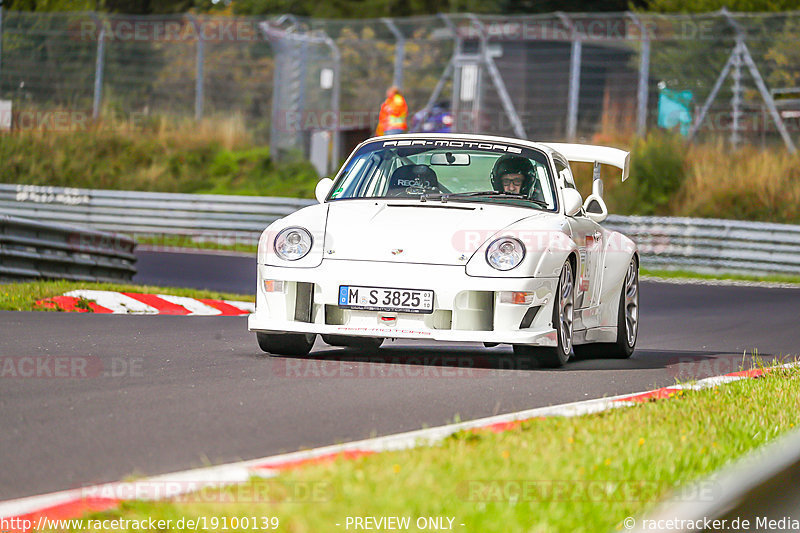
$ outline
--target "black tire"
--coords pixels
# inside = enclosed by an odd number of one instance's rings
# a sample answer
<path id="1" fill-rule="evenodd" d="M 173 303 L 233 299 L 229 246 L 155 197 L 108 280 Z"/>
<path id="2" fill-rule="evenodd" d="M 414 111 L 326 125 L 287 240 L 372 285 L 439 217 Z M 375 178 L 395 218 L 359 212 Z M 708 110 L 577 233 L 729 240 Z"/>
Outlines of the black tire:
<path id="1" fill-rule="evenodd" d="M 322 335 L 322 340 L 326 343 L 332 346 L 353 348 L 366 350 L 367 349 L 376 349 L 380 347 L 383 342 L 384 338 L 360 337 L 355 337 L 340 335 Z"/>
<path id="2" fill-rule="evenodd" d="M 522 345 L 513 345 L 515 355 L 524 356 L 533 356 L 537 358 L 542 366 L 548 368 L 560 368 L 569 361 L 572 347 L 574 300 L 574 276 L 571 263 L 569 261 L 563 266 L 556 293 L 557 298 L 553 306 L 553 326 L 557 332 L 557 347 L 541 347 Z"/>
<path id="3" fill-rule="evenodd" d="M 618 308 L 617 337 L 614 343 L 598 343 L 581 345 L 574 348 L 576 355 L 583 357 L 600 357 L 616 359 L 627 359 L 633 354 L 638 336 L 638 297 L 639 287 L 638 262 L 635 257 L 631 261 L 621 288 Z M 632 312 L 633 316 L 629 316 Z"/>
<path id="4" fill-rule="evenodd" d="M 267 333 L 257 332 L 256 334 L 258 345 L 263 351 L 273 355 L 300 356 L 304 356 L 308 354 L 313 346 L 316 338 L 316 334 L 275 333 Z"/>

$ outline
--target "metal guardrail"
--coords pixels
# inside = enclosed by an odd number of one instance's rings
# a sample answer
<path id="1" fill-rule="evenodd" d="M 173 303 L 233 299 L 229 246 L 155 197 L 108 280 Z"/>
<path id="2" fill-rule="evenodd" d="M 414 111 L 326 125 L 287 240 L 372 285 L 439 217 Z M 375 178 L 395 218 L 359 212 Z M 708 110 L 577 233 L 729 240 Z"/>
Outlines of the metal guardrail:
<path id="1" fill-rule="evenodd" d="M 793 225 L 729 220 L 669 217 L 612 216 L 605 221 L 603 226 L 622 232 L 637 242 L 643 266 L 662 268 L 683 268 L 690 270 L 761 272 L 792 274 L 800 274 L 800 226 Z"/>
<path id="2" fill-rule="evenodd" d="M 207 237 L 215 240 L 233 239 L 239 242 L 255 243 L 263 230 L 270 222 L 316 202 L 311 200 L 265 197 L 100 190 L 0 184 L 0 212 L 50 222 L 80 224 L 100 230 L 139 235 L 183 235 Z"/>
<path id="3" fill-rule="evenodd" d="M 268 224 L 303 207 L 314 204 L 313 200 L 266 197 L 184 194 L 79 189 L 0 184 L 0 212 L 48 222 L 80 224 L 100 230 L 139 235 L 180 235 L 224 242 L 256 243 L 259 235 Z M 643 267 L 736 272 L 760 272 L 800 274 L 800 226 L 713 219 L 624 216 L 611 215 L 603 226 L 620 231 L 634 239 L 639 246 Z"/>
<path id="4" fill-rule="evenodd" d="M 797 531 L 797 524 L 800 518 L 800 433 L 796 431 L 754 452 L 710 478 L 695 483 L 687 488 L 678 490 L 678 494 L 647 517 L 631 522 L 629 517 L 626 529 L 638 533 L 653 531 L 689 533 L 708 531 Z"/>
<path id="5" fill-rule="evenodd" d="M 0 279 L 20 279 L 41 278 L 64 279 L 79 281 L 130 281 L 136 272 L 134 250 L 136 243 L 131 237 L 67 225 L 48 223 L 4 215 L 0 217 Z"/>

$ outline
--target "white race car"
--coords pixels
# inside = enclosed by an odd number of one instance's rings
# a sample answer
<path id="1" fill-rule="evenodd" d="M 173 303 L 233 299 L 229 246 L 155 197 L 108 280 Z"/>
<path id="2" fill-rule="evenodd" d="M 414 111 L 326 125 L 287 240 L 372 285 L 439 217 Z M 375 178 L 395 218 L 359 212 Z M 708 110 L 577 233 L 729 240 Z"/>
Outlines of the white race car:
<path id="1" fill-rule="evenodd" d="M 327 344 L 375 349 L 386 339 L 415 339 L 513 345 L 514 354 L 536 355 L 544 366 L 561 367 L 574 352 L 629 358 L 636 344 L 638 320 L 638 251 L 633 241 L 600 225 L 608 213 L 602 197 L 601 163 L 621 168 L 623 181 L 628 176 L 629 154 L 619 149 L 588 145 L 534 142 L 489 136 L 446 134 L 412 134 L 372 138 L 357 146 L 334 179 L 323 178 L 316 187 L 318 203 L 273 222 L 261 235 L 258 251 L 256 312 L 249 317 L 249 330 L 256 332 L 259 347 L 270 354 L 306 355 L 320 333 Z M 593 192 L 584 202 L 575 185 L 569 162 L 594 162 Z"/>

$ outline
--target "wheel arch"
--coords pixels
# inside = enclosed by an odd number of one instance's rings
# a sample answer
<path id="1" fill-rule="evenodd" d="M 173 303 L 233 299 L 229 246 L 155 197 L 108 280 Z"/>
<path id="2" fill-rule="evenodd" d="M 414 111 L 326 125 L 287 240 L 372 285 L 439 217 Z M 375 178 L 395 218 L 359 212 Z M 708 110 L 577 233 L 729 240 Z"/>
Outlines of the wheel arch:
<path id="1" fill-rule="evenodd" d="M 639 250 L 634 246 L 624 257 L 624 261 L 621 260 L 612 265 L 606 260 L 606 268 L 604 268 L 604 278 L 601 291 L 600 318 L 601 326 L 617 326 L 617 320 L 619 301 L 622 288 L 630 261 L 635 259 L 637 266 L 637 271 L 640 266 Z M 607 258 L 609 253 L 607 249 L 606 256 Z"/>

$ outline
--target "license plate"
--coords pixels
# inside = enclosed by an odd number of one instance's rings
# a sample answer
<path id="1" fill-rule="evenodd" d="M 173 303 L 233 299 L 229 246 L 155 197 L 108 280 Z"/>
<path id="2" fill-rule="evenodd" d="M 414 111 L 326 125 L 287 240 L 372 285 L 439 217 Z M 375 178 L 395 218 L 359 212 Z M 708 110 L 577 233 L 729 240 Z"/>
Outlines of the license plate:
<path id="1" fill-rule="evenodd" d="M 434 294 L 432 290 L 407 289 L 357 286 L 339 286 L 339 306 L 353 309 L 416 313 L 433 313 L 433 300 Z"/>

